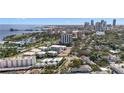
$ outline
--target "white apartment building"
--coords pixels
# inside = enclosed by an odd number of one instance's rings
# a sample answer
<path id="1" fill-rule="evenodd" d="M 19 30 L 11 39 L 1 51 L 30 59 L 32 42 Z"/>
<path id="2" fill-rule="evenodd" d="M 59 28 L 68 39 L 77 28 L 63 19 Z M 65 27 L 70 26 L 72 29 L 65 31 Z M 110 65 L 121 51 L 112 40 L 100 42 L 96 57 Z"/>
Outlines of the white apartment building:
<path id="1" fill-rule="evenodd" d="M 37 57 L 33 56 L 28 57 L 30 56 L 26 57 L 22 57 L 12 58 L 0 59 L 0 68 L 10 68 L 21 67 L 25 67 L 34 65 L 36 62 L 36 58 Z"/>

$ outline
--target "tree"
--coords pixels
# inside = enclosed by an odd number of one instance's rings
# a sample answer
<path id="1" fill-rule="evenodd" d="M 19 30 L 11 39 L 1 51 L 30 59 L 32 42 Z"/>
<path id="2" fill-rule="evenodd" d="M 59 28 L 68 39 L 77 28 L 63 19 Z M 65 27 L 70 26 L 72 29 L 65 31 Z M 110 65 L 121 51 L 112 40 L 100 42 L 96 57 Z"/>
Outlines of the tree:
<path id="1" fill-rule="evenodd" d="M 109 63 L 107 59 L 103 58 L 102 60 L 101 58 L 101 61 L 97 63 L 99 66 L 104 67 L 108 65 Z"/>
<path id="2" fill-rule="evenodd" d="M 81 60 L 79 59 L 74 59 L 73 62 L 73 67 L 79 67 L 81 64 Z"/>
<path id="3" fill-rule="evenodd" d="M 113 49 L 111 50 L 115 50 L 119 48 L 114 44 L 111 44 L 109 46 Z"/>
<path id="4" fill-rule="evenodd" d="M 90 60 L 95 61 L 97 61 L 98 57 L 98 54 L 95 52 L 94 52 L 90 53 L 89 57 L 90 55 Z"/>
<path id="5" fill-rule="evenodd" d="M 120 50 L 123 51 L 124 51 L 124 47 L 120 47 Z"/>
<path id="6" fill-rule="evenodd" d="M 96 65 L 90 65 L 93 71 L 101 71 L 99 67 Z"/>
<path id="7" fill-rule="evenodd" d="M 120 57 L 123 62 L 124 60 L 124 54 L 120 54 L 122 55 Z"/>
<path id="8" fill-rule="evenodd" d="M 14 29 L 12 28 L 10 28 L 10 31 L 14 31 Z"/>
<path id="9" fill-rule="evenodd" d="M 45 69 L 44 75 L 45 74 L 53 74 L 55 72 L 53 70 L 49 69 Z"/>

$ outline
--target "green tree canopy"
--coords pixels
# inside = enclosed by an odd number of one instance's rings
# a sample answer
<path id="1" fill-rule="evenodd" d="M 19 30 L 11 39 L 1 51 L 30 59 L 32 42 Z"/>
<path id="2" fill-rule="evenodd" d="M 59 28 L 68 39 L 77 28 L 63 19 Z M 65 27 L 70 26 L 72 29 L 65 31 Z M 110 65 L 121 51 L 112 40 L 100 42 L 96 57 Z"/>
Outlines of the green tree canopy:
<path id="1" fill-rule="evenodd" d="M 81 60 L 79 59 L 74 59 L 73 62 L 73 67 L 79 67 L 81 64 Z"/>

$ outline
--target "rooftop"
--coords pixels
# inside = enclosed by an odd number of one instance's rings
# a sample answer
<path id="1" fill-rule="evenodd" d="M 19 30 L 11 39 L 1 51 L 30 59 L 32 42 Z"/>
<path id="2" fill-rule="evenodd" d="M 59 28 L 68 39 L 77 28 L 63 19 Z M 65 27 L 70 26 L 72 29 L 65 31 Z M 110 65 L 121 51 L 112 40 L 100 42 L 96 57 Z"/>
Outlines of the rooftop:
<path id="1" fill-rule="evenodd" d="M 38 55 L 46 54 L 46 52 L 40 51 L 42 52 L 37 52 Z"/>
<path id="2" fill-rule="evenodd" d="M 32 52 L 40 52 L 42 50 L 35 48 L 30 51 Z"/>
<path id="3" fill-rule="evenodd" d="M 124 74 L 124 69 L 122 68 L 117 64 L 110 64 L 110 68 L 114 71 L 119 74 Z"/>
<path id="4" fill-rule="evenodd" d="M 49 47 L 42 46 L 44 47 L 39 47 L 39 49 L 47 49 Z"/>
<path id="5" fill-rule="evenodd" d="M 78 68 L 76 68 L 76 67 L 71 69 L 71 72 L 74 73 L 87 73 L 92 71 L 92 68 L 88 65 L 83 65 Z"/>
<path id="6" fill-rule="evenodd" d="M 97 30 L 96 35 L 102 36 L 100 35 L 105 35 L 105 32 L 102 32 L 98 31 Z"/>
<path id="7" fill-rule="evenodd" d="M 57 51 L 48 51 L 48 53 L 57 53 Z"/>
<path id="8" fill-rule="evenodd" d="M 46 58 L 42 60 L 43 64 L 45 62 L 52 62 L 50 61 L 55 62 L 59 62 L 64 58 L 60 57 L 55 57 L 57 58 Z"/>
<path id="9" fill-rule="evenodd" d="M 35 52 L 26 52 L 22 55 L 26 56 L 29 55 L 27 56 L 31 56 L 35 55 Z"/>
<path id="10" fill-rule="evenodd" d="M 65 48 L 67 46 L 59 45 L 53 45 L 50 47 L 61 47 Z"/>
<path id="11" fill-rule="evenodd" d="M 114 53 L 119 53 L 121 51 L 119 50 L 110 50 L 110 52 L 116 54 Z"/>
<path id="12" fill-rule="evenodd" d="M 90 73 L 94 74 L 108 74 L 108 72 L 106 71 L 97 71 L 93 72 Z"/>

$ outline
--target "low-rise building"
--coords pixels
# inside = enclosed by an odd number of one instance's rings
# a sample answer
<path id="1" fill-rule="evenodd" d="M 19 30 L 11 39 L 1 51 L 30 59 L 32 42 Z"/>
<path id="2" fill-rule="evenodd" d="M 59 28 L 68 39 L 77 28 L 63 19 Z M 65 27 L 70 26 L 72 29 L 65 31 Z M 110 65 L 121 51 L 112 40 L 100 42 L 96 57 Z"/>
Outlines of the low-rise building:
<path id="1" fill-rule="evenodd" d="M 110 74 L 106 71 L 94 71 L 96 72 L 91 72 L 91 74 Z"/>
<path id="2" fill-rule="evenodd" d="M 45 57 L 46 53 L 47 52 L 42 51 L 41 52 L 37 52 L 36 55 L 37 57 L 41 58 Z"/>
<path id="3" fill-rule="evenodd" d="M 34 48 L 30 51 L 32 52 L 36 52 L 35 53 L 42 51 L 40 49 Z"/>
<path id="4" fill-rule="evenodd" d="M 66 49 L 66 46 L 62 45 L 53 45 L 49 48 L 51 48 L 51 50 L 55 51 L 60 52 Z"/>
<path id="5" fill-rule="evenodd" d="M 47 52 L 48 56 L 54 57 L 58 55 L 57 51 L 49 51 Z"/>
<path id="6" fill-rule="evenodd" d="M 115 54 L 121 53 L 120 52 L 120 50 L 110 50 L 110 53 Z"/>
<path id="7" fill-rule="evenodd" d="M 91 61 L 89 57 L 83 56 L 82 55 L 81 60 L 82 60 L 88 64 L 92 65 L 96 64 L 92 61 Z"/>
<path id="8" fill-rule="evenodd" d="M 0 44 L 3 44 L 7 41 L 0 41 Z"/>
<path id="9" fill-rule="evenodd" d="M 121 60 L 119 56 L 115 55 L 109 54 L 108 58 L 107 58 L 110 64 L 111 63 L 120 62 Z"/>
<path id="10" fill-rule="evenodd" d="M 38 48 L 42 51 L 48 51 L 50 49 L 47 47 L 40 47 Z"/>
<path id="11" fill-rule="evenodd" d="M 48 63 L 52 63 L 53 61 L 53 59 L 51 58 L 45 58 L 47 59 L 43 59 L 42 62 L 47 64 Z"/>
<path id="12" fill-rule="evenodd" d="M 47 66 L 55 66 L 61 64 L 63 61 L 63 57 L 58 57 L 54 58 L 46 58 L 41 60 L 41 63 L 37 63 L 36 66 L 42 67 Z"/>
<path id="13" fill-rule="evenodd" d="M 27 52 L 23 53 L 23 56 L 35 56 L 37 54 L 34 52 Z"/>
<path id="14" fill-rule="evenodd" d="M 96 34 L 98 36 L 104 36 L 105 34 L 105 32 L 97 31 Z"/>
<path id="15" fill-rule="evenodd" d="M 71 69 L 70 72 L 71 73 L 89 73 L 93 70 L 92 69 L 89 65 L 83 65 L 78 68 L 76 67 Z"/>
<path id="16" fill-rule="evenodd" d="M 124 74 L 124 69 L 122 68 L 117 64 L 110 64 L 110 68 L 112 69 L 112 73 L 123 74 Z"/>
<path id="17" fill-rule="evenodd" d="M 27 44 L 33 43 L 35 41 L 34 38 L 27 38 L 29 39 L 24 39 L 17 41 L 10 41 L 9 43 L 22 45 Z"/>

